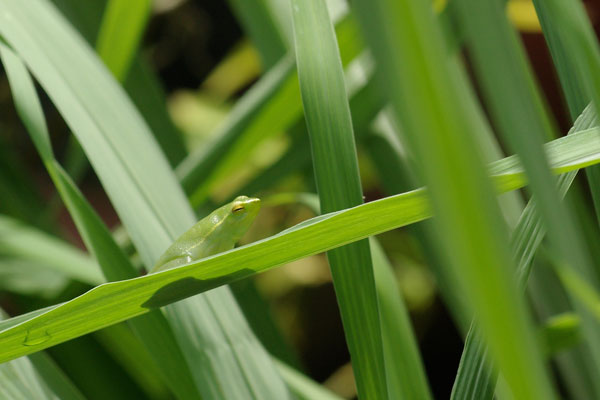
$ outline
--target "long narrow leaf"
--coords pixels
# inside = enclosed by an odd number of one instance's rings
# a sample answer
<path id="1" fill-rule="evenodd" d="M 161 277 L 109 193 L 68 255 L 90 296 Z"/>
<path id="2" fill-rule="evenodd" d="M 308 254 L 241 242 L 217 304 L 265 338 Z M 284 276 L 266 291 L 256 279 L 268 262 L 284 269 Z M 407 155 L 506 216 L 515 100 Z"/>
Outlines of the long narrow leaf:
<path id="1" fill-rule="evenodd" d="M 385 255 L 383 249 L 377 241 L 371 238 L 370 243 L 373 260 L 376 284 L 380 306 L 385 363 L 389 397 L 393 399 L 430 399 L 431 395 L 423 365 L 419 355 L 418 348 L 411 326 L 409 316 L 400 294 L 400 290 L 398 286 L 391 266 Z"/>
<path id="2" fill-rule="evenodd" d="M 477 337 L 479 333 L 476 329 L 472 329 L 469 333 L 465 342 L 465 346 L 452 392 L 452 399 L 485 399 L 493 396 L 496 379 L 496 373 L 490 369 L 489 360 L 487 360 L 487 347 L 481 343 L 481 338 Z M 512 235 L 514 257 L 517 262 L 516 278 L 521 290 L 525 289 L 530 272 L 533 258 L 545 235 L 545 229 L 539 218 L 536 203 L 532 199 L 524 210 Z M 588 106 L 576 121 L 569 134 L 576 135 L 579 131 L 587 129 L 598 124 L 596 115 L 592 107 Z M 577 171 L 573 171 L 561 176 L 558 183 L 559 194 L 564 197 L 576 175 Z"/>
<path id="3" fill-rule="evenodd" d="M 0 44 L 0 54 L 12 88 L 17 109 L 35 143 L 38 150 L 58 191 L 71 214 L 87 246 L 98 261 L 106 278 L 110 280 L 118 280 L 134 278 L 139 274 L 115 242 L 107 228 L 54 157 L 49 140 L 49 135 L 44 120 L 43 112 L 32 81 L 25 67 L 18 57 L 5 44 Z M 182 398 L 198 396 L 190 372 L 166 319 L 160 312 L 156 311 L 130 321 L 132 327 L 147 348 L 172 390 Z"/>
<path id="4" fill-rule="evenodd" d="M 119 0 L 109 0 L 107 5 L 98 36 L 97 43 L 97 47 L 98 53 L 109 69 L 118 80 L 124 80 L 128 72 L 135 55 L 148 18 L 150 13 L 152 2 L 149 0 L 132 0 L 124 2 Z"/>
<path id="5" fill-rule="evenodd" d="M 169 244 L 195 221 L 194 215 L 173 174 L 143 121 L 120 87 L 99 60 L 46 0 L 34 0 L 26 7 L 13 0 L 1 0 L 0 13 L 4 18 L 0 28 L 0 33 L 22 58 L 53 101 L 81 143 L 130 235 L 145 265 L 150 267 Z M 285 398 L 287 391 L 268 356 L 250 331 L 229 291 L 225 288 L 203 295 L 176 304 L 168 316 L 171 326 L 186 357 L 197 386 L 204 396 L 223 396 L 223 390 L 231 391 L 232 395 Z M 206 355 L 216 347 L 221 351 L 221 357 L 216 358 Z M 193 336 L 181 325 L 184 321 L 195 329 Z"/>
<path id="6" fill-rule="evenodd" d="M 598 281 L 593 270 L 591 260 L 583 242 L 583 238 L 567 203 L 561 202 L 556 189 L 556 181 L 549 171 L 542 147 L 544 137 L 555 137 L 549 118 L 541 104 L 540 96 L 531 77 L 530 69 L 525 60 L 524 52 L 514 31 L 502 11 L 501 2 L 486 2 L 466 0 L 458 0 L 456 4 L 458 19 L 466 31 L 466 41 L 474 62 L 475 71 L 483 90 L 484 97 L 490 108 L 491 114 L 505 140 L 520 157 L 529 179 L 529 188 L 535 196 L 539 217 L 547 228 L 548 238 L 552 246 L 563 261 L 587 276 L 590 281 L 598 286 Z M 600 373 L 600 346 L 596 341 L 597 332 L 600 327 L 594 319 L 583 316 L 583 323 L 588 349 L 593 361 L 586 367 L 596 375 Z M 600 396 L 600 385 L 596 390 L 596 397 Z M 479 18 L 471 18 L 474 12 Z"/>
<path id="7" fill-rule="evenodd" d="M 322 212 L 326 213 L 358 205 L 364 202 L 359 176 L 353 130 L 347 97 L 342 66 L 334 32 L 324 0 L 304 1 L 291 0 L 292 8 L 298 76 L 306 121 L 311 140 L 313 163 Z M 327 255 L 358 389 L 359 397 L 383 399 L 387 397 L 387 387 L 383 354 L 383 346 L 379 313 L 369 242 L 364 240 L 328 252 Z"/>
<path id="8" fill-rule="evenodd" d="M 361 0 L 354 3 L 357 15 L 361 20 L 364 32 L 381 70 L 382 83 L 389 97 L 409 151 L 415 162 L 417 175 L 428 185 L 435 214 L 436 233 L 451 272 L 482 321 L 483 329 L 493 354 L 515 396 L 526 398 L 554 398 L 553 391 L 536 346 L 529 316 L 521 298 L 515 295 L 515 288 L 509 272 L 512 264 L 505 227 L 488 182 L 483 173 L 481 155 L 476 142 L 475 128 L 478 122 L 474 118 L 472 107 L 473 102 L 461 81 L 462 75 L 456 70 L 461 67 L 449 57 L 430 4 L 416 0 Z"/>
<path id="9" fill-rule="evenodd" d="M 228 0 L 230 6 L 252 41 L 259 51 L 264 69 L 267 70 L 286 54 L 287 49 L 285 41 L 274 18 L 271 14 L 271 10 L 268 4 L 268 0 L 256 0 L 252 1 L 238 0 Z"/>
<path id="10" fill-rule="evenodd" d="M 191 194 L 191 202 L 194 207 L 200 205 L 210 193 L 214 186 L 243 163 L 246 155 L 256 144 L 268 137 L 284 130 L 301 116 L 300 91 L 294 65 L 294 60 L 290 58 L 283 58 L 240 99 L 226 120 L 214 133 L 214 139 L 205 147 L 191 154 L 178 166 L 177 173 L 187 194 Z M 343 59 L 347 63 L 357 55 L 363 47 L 357 31 L 356 23 L 351 15 L 347 15 L 336 24 Z"/>
<path id="11" fill-rule="evenodd" d="M 66 400 L 83 400 L 84 398 L 78 390 L 73 384 L 45 353 L 39 353 L 29 357 L 25 357 L 0 365 L 0 397 L 7 399 L 22 400 L 27 400 L 33 398 L 43 400 L 50 400 L 58 398 Z M 0 321 L 5 315 L 4 311 L 0 310 Z"/>
<path id="12" fill-rule="evenodd" d="M 104 281 L 97 265 L 88 257 L 84 253 L 65 244 L 53 237 L 32 227 L 27 226 L 11 218 L 0 216 L 0 251 L 5 255 L 25 259 L 51 267 L 60 273 L 72 279 L 76 279 L 91 285 L 96 285 Z"/>
<path id="13" fill-rule="evenodd" d="M 426 191 L 420 189 L 411 192 L 386 198 L 349 209 L 324 215 L 302 223 L 267 239 L 178 268 L 130 280 L 104 284 L 69 302 L 0 322 L 0 362 L 5 361 L 40 350 L 64 341 L 147 312 L 155 308 L 231 282 L 300 258 L 326 251 L 357 240 L 431 217 Z M 580 153 L 584 153 L 581 165 L 567 155 L 568 161 L 554 160 L 562 173 L 600 162 L 600 130 L 594 129 L 583 133 L 590 134 L 588 141 L 581 145 Z M 524 184 L 523 175 L 513 163 L 512 157 L 493 164 L 496 171 L 502 170 L 499 165 L 506 164 L 505 170 L 512 171 L 499 180 L 498 191 L 515 190 Z M 582 134 L 578 133 L 554 142 L 568 149 L 570 139 Z M 570 151 L 557 151 L 559 155 Z M 509 174 L 515 179 L 507 179 Z"/>
<path id="14" fill-rule="evenodd" d="M 392 267 L 386 256 L 384 251 L 376 238 L 370 237 L 369 242 L 371 251 L 377 295 L 381 316 L 380 320 L 384 352 L 385 368 L 387 378 L 388 396 L 393 399 L 408 398 L 427 399 L 431 397 L 424 370 L 419 354 L 418 347 L 411 326 L 410 319 L 394 275 Z M 320 211 L 319 200 L 318 196 L 304 193 L 293 197 L 291 195 L 289 201 L 297 201 L 307 206 L 318 215 Z"/>

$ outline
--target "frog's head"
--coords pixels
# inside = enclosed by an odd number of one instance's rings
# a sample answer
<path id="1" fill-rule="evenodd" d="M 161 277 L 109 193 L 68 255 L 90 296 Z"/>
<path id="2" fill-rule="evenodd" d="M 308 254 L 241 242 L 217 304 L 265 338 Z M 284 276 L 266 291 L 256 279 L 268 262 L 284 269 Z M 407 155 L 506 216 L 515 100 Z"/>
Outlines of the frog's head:
<path id="1" fill-rule="evenodd" d="M 234 243 L 238 241 L 250 227 L 258 213 L 260 208 L 260 199 L 256 198 L 252 198 L 245 196 L 239 196 L 230 203 L 222 207 L 213 213 L 214 222 L 220 221 L 215 225 L 213 237 L 226 238 L 226 242 Z"/>
<path id="2" fill-rule="evenodd" d="M 238 196 L 230 203 L 231 207 L 230 211 L 232 216 L 238 221 L 247 220 L 251 223 L 258 213 L 260 206 L 260 199 L 256 198 L 252 198 L 245 196 Z"/>

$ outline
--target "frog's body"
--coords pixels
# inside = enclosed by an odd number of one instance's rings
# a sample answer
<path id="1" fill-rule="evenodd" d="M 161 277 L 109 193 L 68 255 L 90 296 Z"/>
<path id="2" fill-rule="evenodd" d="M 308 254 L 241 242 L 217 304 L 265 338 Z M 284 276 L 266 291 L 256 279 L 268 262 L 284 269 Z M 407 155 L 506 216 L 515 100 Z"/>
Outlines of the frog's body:
<path id="1" fill-rule="evenodd" d="M 159 259 L 149 273 L 161 271 L 179 266 L 214 254 L 232 249 L 236 243 L 250 227 L 260 208 L 260 200 L 256 198 L 251 198 L 244 196 L 239 196 L 232 202 L 214 211 L 183 234 L 171 245 Z"/>

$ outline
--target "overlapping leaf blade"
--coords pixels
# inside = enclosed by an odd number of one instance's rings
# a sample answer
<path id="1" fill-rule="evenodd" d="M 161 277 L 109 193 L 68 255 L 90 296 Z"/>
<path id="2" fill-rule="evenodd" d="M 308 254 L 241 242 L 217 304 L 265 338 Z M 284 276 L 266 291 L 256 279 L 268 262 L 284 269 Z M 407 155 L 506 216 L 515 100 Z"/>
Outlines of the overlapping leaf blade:
<path id="1" fill-rule="evenodd" d="M 47 2 L 36 0 L 24 9 L 19 2 L 7 0 L 0 2 L 1 34 L 23 59 L 44 88 L 80 141 L 146 265 L 150 266 L 174 238 L 194 222 L 194 216 L 164 157 L 152 139 L 147 127 L 122 90 L 91 51 Z M 267 355 L 250 332 L 227 288 L 206 295 L 177 305 L 181 309 L 187 307 L 195 311 L 184 310 L 185 317 L 171 317 L 171 323 L 177 323 L 182 318 L 198 327 L 213 343 L 224 350 L 223 356 L 218 358 L 202 358 L 201 354 L 212 349 L 207 347 L 201 349 L 196 346 L 196 338 L 187 340 L 185 332 L 179 332 L 180 346 L 185 347 L 184 354 L 198 354 L 195 360 L 208 360 L 201 366 L 195 365 L 190 368 L 200 389 L 208 396 L 221 395 L 210 391 L 216 387 L 198 383 L 213 380 L 210 368 L 220 369 L 216 377 L 228 381 L 224 388 L 277 397 L 285 396 L 286 390 Z M 244 378 L 246 374 L 252 377 L 252 389 Z M 244 352 L 244 357 L 237 356 L 236 352 Z M 235 338 L 229 335 L 235 331 Z"/>
<path id="2" fill-rule="evenodd" d="M 297 68 L 305 117 L 310 136 L 316 182 L 322 211 L 326 213 L 362 204 L 363 196 L 359 175 L 354 136 L 341 61 L 334 32 L 325 3 L 321 0 L 306 2 L 292 0 L 292 6 Z M 369 242 L 364 240 L 328 252 L 328 257 L 347 342 L 353 364 L 359 396 L 366 398 L 387 398 L 387 392 L 381 327 Z"/>
<path id="3" fill-rule="evenodd" d="M 144 313 L 155 307 L 159 307 L 184 298 L 306 256 L 319 253 L 372 235 L 420 221 L 431 216 L 427 195 L 424 189 L 386 198 L 349 209 L 313 218 L 267 239 L 178 268 L 130 280 L 104 284 L 69 302 L 0 322 L 0 343 L 2 347 L 0 362 L 31 353 L 61 342 Z M 560 167 L 563 172 L 587 166 L 600 161 L 600 132 L 596 129 L 588 131 L 594 134 L 579 147 L 590 153 L 582 157 L 584 161 L 580 166 L 569 158 L 568 167 Z M 496 172 L 502 169 L 498 165 L 505 165 L 504 170 L 510 171 L 514 179 L 507 179 L 506 175 L 498 180 L 498 191 L 517 189 L 524 184 L 523 172 L 514 173 L 515 169 L 512 159 L 508 158 L 493 164 Z M 45 339 L 24 347 L 23 341 L 30 337 Z M 556 142 L 568 148 L 570 139 L 578 134 Z M 561 160 L 554 160 L 557 166 L 562 165 Z M 350 225 L 352 229 L 344 229 Z"/>
<path id="4" fill-rule="evenodd" d="M 450 270 L 471 304 L 479 314 L 491 349 L 515 396 L 526 398 L 553 398 L 553 391 L 539 353 L 535 351 L 535 344 L 528 313 L 521 299 L 515 295 L 515 288 L 510 276 L 511 260 L 507 237 L 502 220 L 481 167 L 481 155 L 477 147 L 474 129 L 477 125 L 471 107 L 473 103 L 463 85 L 456 60 L 448 58 L 440 27 L 436 24 L 430 4 L 414 0 L 388 1 L 384 0 L 370 1 L 354 2 L 356 13 L 363 25 L 363 31 L 381 69 L 382 84 L 391 101 L 398 122 L 401 126 L 408 149 L 415 162 L 416 172 L 430 187 L 433 207 L 436 211 L 437 240 Z"/>

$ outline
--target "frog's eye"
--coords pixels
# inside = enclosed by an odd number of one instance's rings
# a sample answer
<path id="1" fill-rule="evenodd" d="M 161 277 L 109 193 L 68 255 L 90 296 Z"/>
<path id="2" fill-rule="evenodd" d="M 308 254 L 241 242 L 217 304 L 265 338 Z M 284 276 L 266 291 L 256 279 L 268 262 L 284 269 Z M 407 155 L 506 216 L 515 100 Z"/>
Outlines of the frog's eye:
<path id="1" fill-rule="evenodd" d="M 233 206 L 232 211 L 234 213 L 244 210 L 245 208 L 243 204 L 237 204 Z"/>

